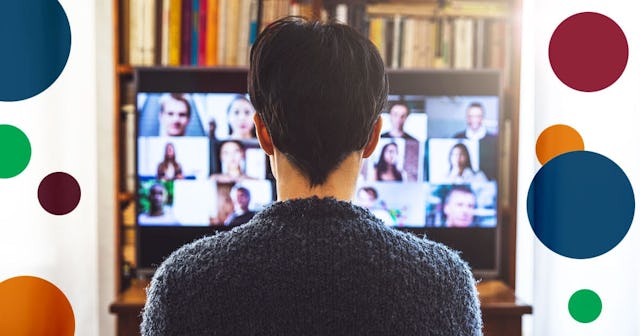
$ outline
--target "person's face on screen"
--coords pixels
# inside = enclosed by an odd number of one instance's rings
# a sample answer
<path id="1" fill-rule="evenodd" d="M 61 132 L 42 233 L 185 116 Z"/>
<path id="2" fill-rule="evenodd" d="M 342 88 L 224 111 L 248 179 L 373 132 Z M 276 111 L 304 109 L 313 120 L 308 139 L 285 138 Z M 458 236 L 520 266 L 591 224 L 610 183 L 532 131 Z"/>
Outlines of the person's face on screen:
<path id="1" fill-rule="evenodd" d="M 358 201 L 362 207 L 369 208 L 373 207 L 374 203 L 376 199 L 375 195 L 370 191 L 366 189 L 363 188 L 359 190 L 358 195 Z"/>
<path id="2" fill-rule="evenodd" d="M 405 122 L 408 116 L 408 108 L 404 105 L 397 104 L 392 106 L 389 112 L 390 121 L 392 126 L 394 130 L 398 131 L 402 131 Z"/>
<path id="3" fill-rule="evenodd" d="M 477 130 L 482 126 L 483 122 L 484 112 L 482 108 L 477 106 L 473 106 L 469 108 L 468 107 L 466 116 L 467 120 L 467 124 L 470 129 L 475 131 Z"/>
<path id="4" fill-rule="evenodd" d="M 388 145 L 390 146 L 387 146 L 383 154 L 384 156 L 384 160 L 389 164 L 395 164 L 396 160 L 397 160 L 398 152 L 397 146 L 393 145 Z"/>
<path id="5" fill-rule="evenodd" d="M 255 111 L 251 103 L 243 99 L 237 99 L 231 103 L 229 110 L 229 121 L 232 131 L 231 137 L 235 139 L 245 139 L 253 137 L 252 131 L 254 126 L 253 118 Z"/>
<path id="6" fill-rule="evenodd" d="M 236 209 L 241 210 L 244 212 L 248 211 L 249 201 L 250 203 L 250 198 L 248 194 L 245 190 L 241 189 L 237 189 L 235 193 L 235 197 L 233 198 L 234 206 Z"/>
<path id="7" fill-rule="evenodd" d="M 168 159 L 174 159 L 175 157 L 175 150 L 173 145 L 171 144 L 167 144 L 165 150 L 165 158 Z"/>
<path id="8" fill-rule="evenodd" d="M 242 148 L 236 143 L 232 141 L 233 142 L 227 142 L 222 145 L 220 149 L 220 159 L 223 165 L 227 171 L 237 170 L 241 170 L 241 164 L 244 158 L 244 153 Z"/>
<path id="9" fill-rule="evenodd" d="M 160 114 L 160 120 L 161 126 L 165 133 L 164 135 L 173 136 L 181 136 L 185 135 L 186 129 L 190 119 L 188 109 L 188 107 L 185 102 L 174 99 L 169 99 L 165 101 Z"/>
<path id="10" fill-rule="evenodd" d="M 149 195 L 151 208 L 151 212 L 153 213 L 158 211 L 162 209 L 164 201 L 165 196 L 165 192 L 164 188 L 160 185 L 155 185 L 150 188 Z"/>
<path id="11" fill-rule="evenodd" d="M 467 227 L 471 225 L 473 221 L 475 205 L 476 201 L 475 196 L 471 193 L 454 189 L 451 193 L 444 207 L 444 213 L 446 216 L 446 223 L 448 227 Z"/>
<path id="12" fill-rule="evenodd" d="M 450 163 L 452 167 L 460 169 L 460 168 L 468 166 L 467 165 L 467 163 L 469 159 L 464 152 L 460 147 L 454 147 L 451 151 L 450 159 Z"/>

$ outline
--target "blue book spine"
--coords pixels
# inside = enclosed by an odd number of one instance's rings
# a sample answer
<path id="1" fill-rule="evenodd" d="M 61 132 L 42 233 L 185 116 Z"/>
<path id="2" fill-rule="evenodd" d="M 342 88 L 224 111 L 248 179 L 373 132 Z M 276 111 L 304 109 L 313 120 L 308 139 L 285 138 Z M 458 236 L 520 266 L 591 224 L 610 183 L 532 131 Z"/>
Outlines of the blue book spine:
<path id="1" fill-rule="evenodd" d="M 198 57 L 199 25 L 199 17 L 200 17 L 199 13 L 200 7 L 199 0 L 193 0 L 192 7 L 193 5 L 192 16 L 192 28 L 191 51 L 192 49 L 191 56 L 191 65 L 198 65 Z"/>

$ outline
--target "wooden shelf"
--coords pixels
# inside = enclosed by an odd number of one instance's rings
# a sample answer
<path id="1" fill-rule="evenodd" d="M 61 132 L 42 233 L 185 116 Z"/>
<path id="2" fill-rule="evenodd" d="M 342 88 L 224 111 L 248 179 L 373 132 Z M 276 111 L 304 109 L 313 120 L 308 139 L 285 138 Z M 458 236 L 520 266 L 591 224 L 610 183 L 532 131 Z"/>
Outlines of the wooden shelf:
<path id="1" fill-rule="evenodd" d="M 117 196 L 117 198 L 118 202 L 123 203 L 129 202 L 134 200 L 134 194 L 130 192 L 119 192 Z"/>
<path id="2" fill-rule="evenodd" d="M 484 325 L 483 332 L 486 336 L 509 335 L 519 335 L 521 326 L 521 315 L 532 313 L 532 306 L 524 303 L 517 298 L 512 289 L 500 281 L 493 280 L 481 282 L 477 285 L 480 299 Z M 118 315 L 118 335 L 136 335 L 139 331 L 139 326 L 141 322 L 141 312 L 147 299 L 145 290 L 149 284 L 149 281 L 133 280 L 130 287 L 122 293 L 118 297 L 110 306 L 110 312 Z"/>
<path id="3" fill-rule="evenodd" d="M 126 64 L 120 64 L 116 66 L 116 73 L 120 75 L 132 75 L 133 73 L 133 67 L 130 65 Z"/>

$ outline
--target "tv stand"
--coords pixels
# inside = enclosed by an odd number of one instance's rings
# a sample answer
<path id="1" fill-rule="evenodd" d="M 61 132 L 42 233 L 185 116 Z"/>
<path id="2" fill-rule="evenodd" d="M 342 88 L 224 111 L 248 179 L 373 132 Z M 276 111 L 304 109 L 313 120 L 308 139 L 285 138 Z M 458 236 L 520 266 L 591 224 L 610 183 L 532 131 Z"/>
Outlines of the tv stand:
<path id="1" fill-rule="evenodd" d="M 521 335 L 521 315 L 532 313 L 532 306 L 522 302 L 515 297 L 514 291 L 503 282 L 498 280 L 481 281 L 477 286 L 479 293 L 484 326 L 483 331 L 484 336 L 499 336 L 503 335 L 516 336 Z M 146 298 L 145 288 L 149 285 L 149 281 L 135 279 L 127 290 L 121 293 L 110 306 L 110 312 L 117 315 L 117 336 L 123 336 L 140 335 L 139 327 L 141 322 L 141 314 Z"/>

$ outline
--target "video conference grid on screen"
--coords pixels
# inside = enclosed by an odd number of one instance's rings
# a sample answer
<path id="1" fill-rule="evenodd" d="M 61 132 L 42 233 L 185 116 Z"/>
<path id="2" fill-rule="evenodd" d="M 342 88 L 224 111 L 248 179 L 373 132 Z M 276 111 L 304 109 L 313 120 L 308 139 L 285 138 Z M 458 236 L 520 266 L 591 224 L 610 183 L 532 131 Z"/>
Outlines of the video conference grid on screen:
<path id="1" fill-rule="evenodd" d="M 390 95 L 388 107 L 382 114 L 383 128 L 380 142 L 372 155 L 362 166 L 353 203 L 367 208 L 387 225 L 395 227 L 495 227 L 497 223 L 498 109 L 498 96 L 424 96 Z M 139 114 L 138 131 L 138 224 L 144 226 L 235 226 L 248 222 L 255 213 L 275 200 L 275 185 L 266 156 L 257 143 L 253 121 L 254 110 L 246 94 L 187 93 L 138 93 L 137 102 Z"/>

